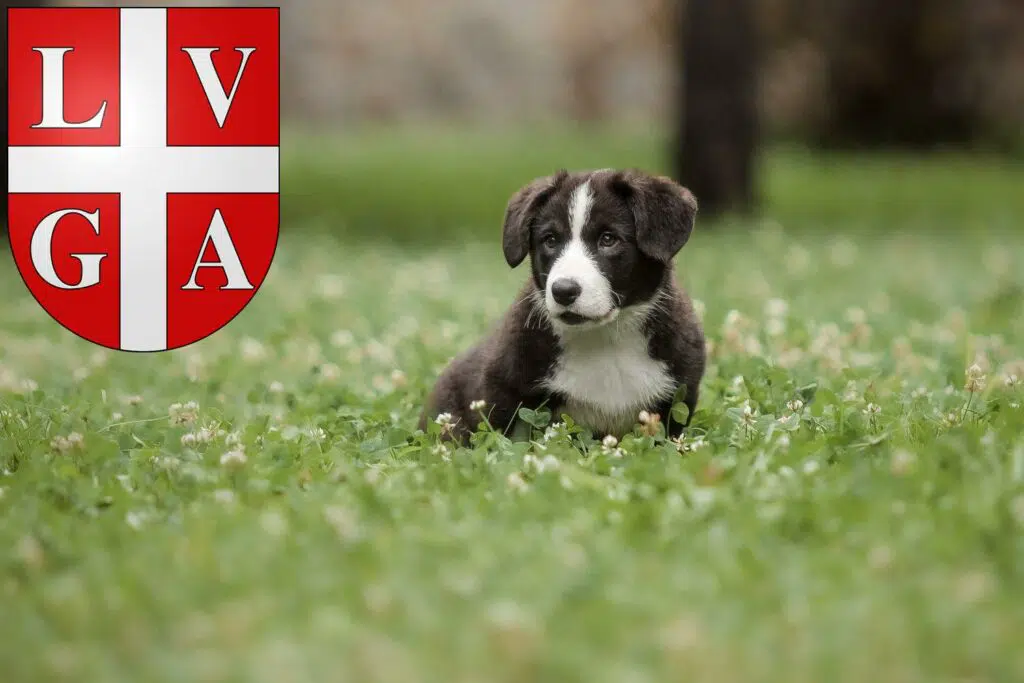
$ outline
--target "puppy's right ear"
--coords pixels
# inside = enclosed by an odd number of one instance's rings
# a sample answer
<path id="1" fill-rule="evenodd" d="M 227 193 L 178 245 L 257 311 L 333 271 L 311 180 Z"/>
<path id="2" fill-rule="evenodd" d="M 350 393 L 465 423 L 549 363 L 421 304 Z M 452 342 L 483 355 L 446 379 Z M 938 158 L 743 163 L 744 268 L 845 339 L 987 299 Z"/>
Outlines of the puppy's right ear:
<path id="1" fill-rule="evenodd" d="M 558 188 L 568 175 L 567 171 L 563 169 L 550 176 L 538 178 L 519 189 L 510 199 L 505 211 L 502 244 L 504 255 L 510 267 L 515 268 L 524 260 L 529 252 L 532 222 L 538 211 Z"/>

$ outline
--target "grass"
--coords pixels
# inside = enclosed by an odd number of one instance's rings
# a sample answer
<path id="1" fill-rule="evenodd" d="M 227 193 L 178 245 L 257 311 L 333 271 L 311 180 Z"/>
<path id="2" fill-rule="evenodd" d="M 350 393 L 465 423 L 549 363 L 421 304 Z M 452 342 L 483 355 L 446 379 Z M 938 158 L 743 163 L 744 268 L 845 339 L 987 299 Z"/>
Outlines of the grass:
<path id="1" fill-rule="evenodd" d="M 526 271 L 506 269 L 495 239 L 428 250 L 331 239 L 321 232 L 287 229 L 267 283 L 249 308 L 223 331 L 189 349 L 152 356 L 107 353 L 75 338 L 45 317 L 10 267 L 0 272 L 0 443 L 0 665 L 6 681 L 661 681 L 1008 681 L 1024 679 L 1024 388 L 1007 380 L 1024 376 L 1024 233 L 999 230 L 1018 221 L 1013 172 L 964 163 L 957 173 L 936 165 L 905 194 L 877 183 L 881 207 L 826 202 L 834 183 L 791 154 L 766 221 L 743 230 L 699 229 L 679 259 L 680 274 L 702 308 L 712 353 L 693 430 L 680 445 L 641 430 L 611 447 L 538 418 L 533 442 L 509 442 L 483 431 L 470 449 L 448 450 L 413 430 L 420 403 L 441 363 L 475 339 L 509 302 Z M 898 171 L 867 161 L 834 174 L 861 180 L 859 193 Z M 923 195 L 956 212 L 927 231 L 914 222 Z M 431 177 L 439 206 L 467 192 Z M 807 231 L 800 210 L 836 219 Z M 966 390 L 966 370 L 975 362 L 985 377 Z M 412 209 L 393 199 L 384 222 Z M 956 200 L 939 179 L 957 179 Z M 496 231 L 493 217 L 473 229 Z M 428 207 L 427 192 L 409 201 Z"/>
<path id="2" fill-rule="evenodd" d="M 282 160 L 284 178 L 283 211 L 287 225 L 315 226 L 335 235 L 422 244 L 469 237 L 493 239 L 508 197 L 529 178 L 549 174 L 561 166 L 569 169 L 635 166 L 661 172 L 669 171 L 666 135 L 650 129 L 586 130 L 547 129 L 512 130 L 498 136 L 491 132 L 420 129 L 403 130 L 367 128 L 330 136 L 292 133 L 288 138 Z M 1011 160 L 980 156 L 943 154 L 929 158 L 896 154 L 871 156 L 848 154 L 815 155 L 794 147 L 775 147 L 761 158 L 761 191 L 766 216 L 785 221 L 787 230 L 805 232 L 840 229 L 857 232 L 903 230 L 994 232 L 1020 230 L 1015 218 L 1024 213 L 1024 165 Z"/>

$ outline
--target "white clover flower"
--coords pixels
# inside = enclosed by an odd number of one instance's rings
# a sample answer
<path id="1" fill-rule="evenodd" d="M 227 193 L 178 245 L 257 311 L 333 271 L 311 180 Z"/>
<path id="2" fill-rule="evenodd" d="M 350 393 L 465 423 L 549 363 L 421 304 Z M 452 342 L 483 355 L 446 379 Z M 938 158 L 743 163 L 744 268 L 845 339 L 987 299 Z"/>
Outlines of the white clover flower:
<path id="1" fill-rule="evenodd" d="M 916 457 L 914 453 L 903 449 L 897 449 L 892 454 L 890 464 L 890 470 L 894 475 L 901 476 L 906 474 L 911 471 L 916 461 Z"/>
<path id="2" fill-rule="evenodd" d="M 345 281 L 340 275 L 329 273 L 318 276 L 317 284 L 318 293 L 322 298 L 328 300 L 336 300 L 344 296 L 346 289 Z"/>
<path id="3" fill-rule="evenodd" d="M 770 318 L 765 325 L 765 330 L 768 335 L 772 337 L 778 337 L 783 335 L 787 329 L 784 321 L 778 318 Z"/>
<path id="4" fill-rule="evenodd" d="M 542 472 L 556 470 L 560 469 L 561 463 L 555 456 L 548 454 L 538 461 L 537 466 L 538 472 Z"/>
<path id="5" fill-rule="evenodd" d="M 971 393 L 977 393 L 984 389 L 986 381 L 986 376 L 980 365 L 974 363 L 965 371 L 966 379 L 964 388 Z"/>
<path id="6" fill-rule="evenodd" d="M 639 412 L 638 419 L 639 423 L 643 425 L 648 424 L 651 420 L 651 415 L 648 411 L 644 410 Z"/>
<path id="7" fill-rule="evenodd" d="M 242 449 L 234 449 L 223 454 L 220 459 L 220 465 L 227 467 L 239 467 L 244 465 L 247 461 L 247 457 Z"/>
<path id="8" fill-rule="evenodd" d="M 845 318 L 851 325 L 861 325 L 867 322 L 866 312 L 861 308 L 857 307 L 853 307 L 846 310 Z"/>
<path id="9" fill-rule="evenodd" d="M 305 435 L 314 441 L 319 442 L 323 442 L 327 437 L 326 433 L 320 426 L 308 426 L 303 431 Z"/>
<path id="10" fill-rule="evenodd" d="M 72 432 L 66 436 L 56 436 L 51 441 L 51 447 L 59 452 L 64 453 L 81 448 L 84 443 L 84 438 L 80 433 Z"/>
<path id="11" fill-rule="evenodd" d="M 183 404 L 179 403 L 172 404 L 168 411 L 172 424 L 190 424 L 194 422 L 198 416 L 199 406 L 197 402 L 192 401 Z"/>
<path id="12" fill-rule="evenodd" d="M 803 401 L 799 399 L 795 399 L 790 401 L 786 404 L 788 410 L 794 413 L 798 413 L 803 409 L 804 405 Z"/>
<path id="13" fill-rule="evenodd" d="M 130 511 L 126 516 L 125 521 L 132 529 L 137 530 L 141 529 L 144 525 L 146 520 L 146 515 L 143 513 L 135 511 Z"/>
<path id="14" fill-rule="evenodd" d="M 542 438 L 542 443 L 547 443 L 560 435 L 564 427 L 564 423 L 560 422 L 555 422 L 545 428 Z"/>
<path id="15" fill-rule="evenodd" d="M 254 363 L 265 360 L 268 355 L 267 347 L 259 340 L 249 337 L 245 337 L 241 342 L 240 347 L 240 351 L 242 359 L 247 362 Z"/>
<path id="16" fill-rule="evenodd" d="M 869 415 L 876 415 L 880 414 L 881 410 L 880 406 L 874 403 L 869 402 L 863 410 L 864 414 Z"/>
<path id="17" fill-rule="evenodd" d="M 208 443 L 214 439 L 217 435 L 217 431 L 210 427 L 206 426 L 201 428 L 195 432 L 195 439 L 197 443 Z"/>
<path id="18" fill-rule="evenodd" d="M 273 381 L 268 385 L 268 390 L 270 393 L 279 394 L 284 392 L 285 388 L 283 384 L 279 381 Z"/>
<path id="19" fill-rule="evenodd" d="M 325 520 L 334 530 L 338 537 L 344 541 L 356 541 L 362 538 L 363 534 L 363 530 L 359 520 L 354 512 L 344 507 L 336 505 L 331 505 L 324 508 L 323 515 Z"/>
<path id="20" fill-rule="evenodd" d="M 765 305 L 765 313 L 770 318 L 781 318 L 787 315 L 789 308 L 788 302 L 782 299 L 776 298 L 772 298 L 767 301 Z"/>
<path id="21" fill-rule="evenodd" d="M 699 319 L 703 320 L 706 312 L 706 304 L 702 300 L 698 299 L 693 299 L 692 303 L 693 309 L 695 313 Z"/>
<path id="22" fill-rule="evenodd" d="M 178 469 L 181 465 L 181 461 L 177 457 L 171 456 L 157 456 L 153 458 L 153 462 L 156 467 L 166 470 L 171 471 Z"/>
<path id="23" fill-rule="evenodd" d="M 763 355 L 763 346 L 760 341 L 754 336 L 747 336 L 743 342 L 743 349 L 746 354 L 750 356 L 755 356 L 755 357 Z"/>
<path id="24" fill-rule="evenodd" d="M 605 449 L 610 449 L 615 448 L 618 444 L 618 440 L 614 435 L 608 434 L 602 439 L 602 444 Z"/>
<path id="25" fill-rule="evenodd" d="M 364 480 L 371 485 L 376 485 L 380 480 L 381 476 L 381 468 L 378 466 L 372 466 L 367 468 L 364 474 Z"/>
<path id="26" fill-rule="evenodd" d="M 15 554 L 22 563 L 32 568 L 40 568 L 43 564 L 45 560 L 45 552 L 38 540 L 31 536 L 24 536 L 19 542 L 15 549 Z"/>
<path id="27" fill-rule="evenodd" d="M 724 320 L 724 326 L 728 328 L 733 328 L 741 324 L 745 319 L 742 313 L 734 309 L 730 309 L 727 313 Z"/>
<path id="28" fill-rule="evenodd" d="M 319 375 L 322 382 L 333 382 L 339 379 L 342 375 L 341 367 L 334 363 L 326 363 L 321 365 Z"/>
<path id="29" fill-rule="evenodd" d="M 451 424 L 453 417 L 451 413 L 446 412 L 442 412 L 435 417 L 435 423 L 439 425 L 444 426 Z"/>
<path id="30" fill-rule="evenodd" d="M 486 406 L 486 401 L 479 399 L 471 401 L 470 406 L 470 410 L 475 412 L 482 411 Z"/>
<path id="31" fill-rule="evenodd" d="M 395 353 L 392 347 L 376 339 L 372 339 L 365 345 L 364 352 L 372 359 L 383 364 L 392 364 L 395 360 Z"/>
<path id="32" fill-rule="evenodd" d="M 1009 388 L 1013 388 L 1017 386 L 1020 382 L 1019 377 L 1015 374 L 1008 374 L 1004 379 L 1005 386 Z"/>
<path id="33" fill-rule="evenodd" d="M 288 524 L 287 520 L 280 512 L 273 510 L 267 510 L 262 513 L 259 519 L 260 525 L 264 532 L 273 537 L 283 537 L 288 530 Z"/>
<path id="34" fill-rule="evenodd" d="M 695 451 L 707 446 L 707 441 L 703 435 L 699 435 L 690 440 L 687 444 L 687 448 L 691 451 Z"/>
<path id="35" fill-rule="evenodd" d="M 509 487 L 517 491 L 525 491 L 528 489 L 528 485 L 523 478 L 520 472 L 513 472 L 508 475 L 507 480 Z"/>

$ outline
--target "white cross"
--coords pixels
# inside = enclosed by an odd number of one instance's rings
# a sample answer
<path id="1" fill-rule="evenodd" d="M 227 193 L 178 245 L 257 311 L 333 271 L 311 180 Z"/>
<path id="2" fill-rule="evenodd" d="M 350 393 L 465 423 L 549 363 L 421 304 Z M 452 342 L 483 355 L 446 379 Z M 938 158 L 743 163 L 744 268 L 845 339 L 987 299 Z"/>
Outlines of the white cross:
<path id="1" fill-rule="evenodd" d="M 9 193 L 120 193 L 120 347 L 125 350 L 153 351 L 167 348 L 167 193 L 279 193 L 279 147 L 169 147 L 166 143 L 167 117 L 167 45 L 166 10 L 162 8 L 126 8 L 120 10 L 120 147 L 86 146 L 9 147 Z"/>

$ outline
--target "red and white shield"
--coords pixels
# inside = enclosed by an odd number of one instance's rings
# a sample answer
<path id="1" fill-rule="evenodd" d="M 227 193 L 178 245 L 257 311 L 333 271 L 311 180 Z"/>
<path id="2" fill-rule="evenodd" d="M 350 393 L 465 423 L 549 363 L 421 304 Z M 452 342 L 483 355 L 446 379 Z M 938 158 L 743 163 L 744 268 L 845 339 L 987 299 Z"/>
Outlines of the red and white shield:
<path id="1" fill-rule="evenodd" d="M 276 250 L 279 228 L 279 8 L 151 8 L 8 9 L 9 236 L 17 266 L 33 295 L 54 319 L 79 336 L 109 348 L 130 351 L 159 351 L 182 347 L 205 338 L 227 324 L 248 304 L 265 278 Z"/>

